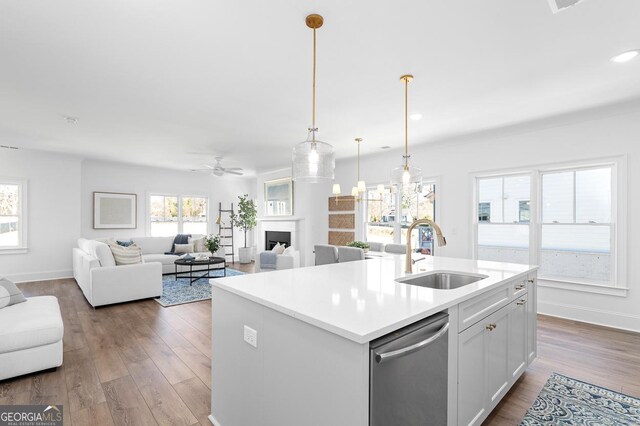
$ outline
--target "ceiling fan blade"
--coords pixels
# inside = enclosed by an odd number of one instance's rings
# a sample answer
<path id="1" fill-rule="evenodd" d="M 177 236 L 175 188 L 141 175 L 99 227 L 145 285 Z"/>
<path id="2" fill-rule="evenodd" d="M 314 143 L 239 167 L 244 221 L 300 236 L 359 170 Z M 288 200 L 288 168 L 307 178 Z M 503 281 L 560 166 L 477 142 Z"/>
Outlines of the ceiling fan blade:
<path id="1" fill-rule="evenodd" d="M 217 167 L 210 165 L 206 164 L 202 165 L 208 169 L 212 170 L 216 168 Z"/>
<path id="2" fill-rule="evenodd" d="M 213 170 L 209 168 L 203 168 L 201 169 L 190 169 L 190 171 L 195 172 L 210 172 Z"/>
<path id="3" fill-rule="evenodd" d="M 242 171 L 243 169 L 238 167 L 235 167 L 231 168 L 225 168 L 226 171 Z"/>
<path id="4" fill-rule="evenodd" d="M 235 171 L 231 171 L 228 169 L 224 171 L 226 172 L 225 173 L 231 174 L 234 175 L 238 175 L 240 176 L 244 174 L 241 172 Z"/>

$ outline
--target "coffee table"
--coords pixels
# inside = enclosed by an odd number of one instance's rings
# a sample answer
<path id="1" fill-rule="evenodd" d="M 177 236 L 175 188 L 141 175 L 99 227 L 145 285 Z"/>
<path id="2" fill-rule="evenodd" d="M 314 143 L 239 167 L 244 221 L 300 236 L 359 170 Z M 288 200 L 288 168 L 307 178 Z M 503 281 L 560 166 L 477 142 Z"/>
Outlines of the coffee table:
<path id="1" fill-rule="evenodd" d="M 189 260 L 181 258 L 174 260 L 176 279 L 181 278 L 189 278 L 191 286 L 196 281 L 202 278 L 209 277 L 210 272 L 213 271 L 223 270 L 223 276 L 226 276 L 226 262 L 225 258 L 219 257 L 208 257 L 210 258 L 200 260 L 195 258 Z M 184 271 L 178 272 L 178 266 L 189 266 L 189 271 Z M 206 265 L 206 269 L 201 269 L 193 270 L 193 266 L 201 267 Z M 223 268 L 212 268 L 213 265 L 218 265 L 223 264 Z"/>

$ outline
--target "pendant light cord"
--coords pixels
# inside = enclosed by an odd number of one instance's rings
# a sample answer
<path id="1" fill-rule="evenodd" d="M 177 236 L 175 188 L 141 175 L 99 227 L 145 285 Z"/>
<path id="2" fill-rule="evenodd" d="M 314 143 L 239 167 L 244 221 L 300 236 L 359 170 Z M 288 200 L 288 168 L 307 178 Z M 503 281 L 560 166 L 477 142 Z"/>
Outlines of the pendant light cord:
<path id="1" fill-rule="evenodd" d="M 357 166 L 358 164 L 357 173 L 357 180 L 359 183 L 360 179 L 360 140 L 357 140 L 358 148 L 358 159 Z"/>
<path id="2" fill-rule="evenodd" d="M 316 127 L 315 123 L 316 105 L 316 28 L 313 28 L 313 73 L 312 96 L 312 125 L 313 139 L 315 142 L 315 135 Z"/>
<path id="3" fill-rule="evenodd" d="M 408 78 L 404 78 L 405 88 L 405 158 L 404 156 L 405 162 L 405 170 L 408 170 L 408 114 Z"/>

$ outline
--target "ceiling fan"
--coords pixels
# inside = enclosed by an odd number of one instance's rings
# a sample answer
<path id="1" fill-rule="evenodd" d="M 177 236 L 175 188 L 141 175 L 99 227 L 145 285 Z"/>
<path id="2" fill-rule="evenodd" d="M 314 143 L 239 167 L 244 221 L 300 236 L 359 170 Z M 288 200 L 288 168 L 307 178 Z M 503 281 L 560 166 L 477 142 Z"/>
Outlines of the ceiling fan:
<path id="1" fill-rule="evenodd" d="M 221 165 L 223 158 L 221 157 L 215 157 L 216 163 L 213 165 L 205 164 L 203 169 L 192 169 L 192 171 L 203 172 L 209 172 L 213 175 L 218 176 L 222 176 L 226 174 L 236 175 L 243 176 L 242 169 L 237 167 L 231 168 L 226 168 Z"/>

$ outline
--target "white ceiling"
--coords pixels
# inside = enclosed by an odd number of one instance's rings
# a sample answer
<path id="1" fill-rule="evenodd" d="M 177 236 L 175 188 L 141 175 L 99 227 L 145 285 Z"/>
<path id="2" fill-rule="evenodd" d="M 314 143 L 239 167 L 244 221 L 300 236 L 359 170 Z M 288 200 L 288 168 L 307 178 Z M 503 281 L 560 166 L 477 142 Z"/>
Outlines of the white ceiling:
<path id="1" fill-rule="evenodd" d="M 398 148 L 403 142 L 403 93 L 399 75 L 409 72 L 416 76 L 410 87 L 410 111 L 424 114 L 422 121 L 410 122 L 410 143 L 418 144 L 640 97 L 640 59 L 626 65 L 612 64 L 607 60 L 616 53 L 640 47 L 640 0 L 588 0 L 560 13 L 552 15 L 547 0 L 455 0 L 343 1 L 272 0 L 268 1 L 82 0 L 31 1 L 0 0 L 0 144 L 73 153 L 93 158 L 190 169 L 213 161 L 213 155 L 224 155 L 226 167 L 241 166 L 250 170 L 266 170 L 288 165 L 292 145 L 305 139 L 311 112 L 311 31 L 303 23 L 307 13 L 318 12 L 326 19 L 318 34 L 318 123 L 321 139 L 334 144 L 338 158 L 355 155 L 354 137 L 362 136 L 364 151 L 378 151 L 383 144 Z M 80 122 L 71 126 L 62 117 L 77 116 Z M 188 152 L 206 152 L 212 155 L 195 155 Z"/>

